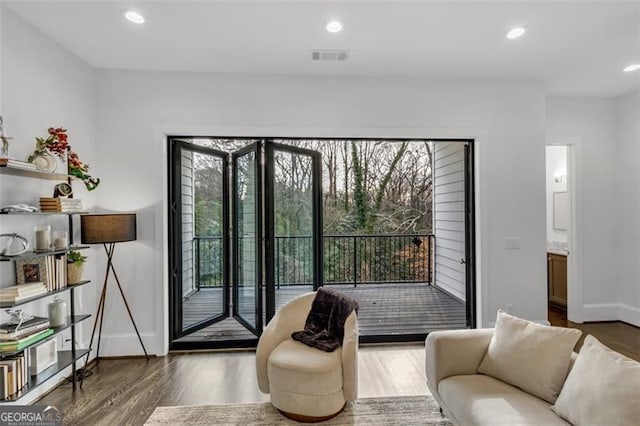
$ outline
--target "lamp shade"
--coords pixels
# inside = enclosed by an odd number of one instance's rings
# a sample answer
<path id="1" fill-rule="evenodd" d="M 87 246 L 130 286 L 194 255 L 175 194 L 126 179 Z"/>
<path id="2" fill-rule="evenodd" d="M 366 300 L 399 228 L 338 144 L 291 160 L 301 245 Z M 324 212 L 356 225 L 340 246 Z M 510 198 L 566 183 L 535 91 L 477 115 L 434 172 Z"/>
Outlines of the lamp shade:
<path id="1" fill-rule="evenodd" d="M 125 214 L 93 214 L 81 216 L 81 243 L 86 244 L 112 243 L 121 242 L 132 241 L 136 240 L 136 213 L 127 213 Z"/>

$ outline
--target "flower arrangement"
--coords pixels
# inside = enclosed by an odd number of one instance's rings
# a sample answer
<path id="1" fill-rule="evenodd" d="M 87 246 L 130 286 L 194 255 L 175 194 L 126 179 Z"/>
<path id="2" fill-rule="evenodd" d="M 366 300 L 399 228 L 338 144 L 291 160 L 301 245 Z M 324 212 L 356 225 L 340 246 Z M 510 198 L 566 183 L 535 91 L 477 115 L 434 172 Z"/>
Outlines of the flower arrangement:
<path id="1" fill-rule="evenodd" d="M 44 155 L 48 152 L 58 157 L 64 162 L 68 162 L 68 174 L 77 177 L 84 183 L 87 190 L 92 191 L 100 184 L 100 178 L 95 178 L 88 174 L 89 165 L 81 161 L 77 153 L 73 151 L 68 143 L 67 129 L 50 127 L 48 130 L 48 136 L 45 140 L 44 138 L 36 137 L 36 148 L 32 154 L 28 157 L 27 161 L 32 162 L 38 156 Z"/>
<path id="2" fill-rule="evenodd" d="M 40 137 L 36 137 L 36 148 L 32 154 L 28 157 L 27 161 L 31 162 L 38 156 L 45 155 L 47 151 L 59 157 L 62 161 L 66 161 L 66 153 L 68 146 L 67 133 L 66 135 L 67 130 L 62 128 L 49 128 L 48 131 L 49 136 L 45 139 Z"/>

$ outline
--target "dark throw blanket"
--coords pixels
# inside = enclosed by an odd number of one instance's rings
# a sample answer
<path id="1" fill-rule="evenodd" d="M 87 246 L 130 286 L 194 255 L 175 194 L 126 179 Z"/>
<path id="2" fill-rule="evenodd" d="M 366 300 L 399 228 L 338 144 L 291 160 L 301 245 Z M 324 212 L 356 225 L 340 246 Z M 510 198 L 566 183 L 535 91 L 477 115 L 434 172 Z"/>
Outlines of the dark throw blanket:
<path id="1" fill-rule="evenodd" d="M 304 330 L 292 333 L 291 337 L 295 340 L 302 342 L 308 346 L 316 348 L 326 352 L 333 352 L 341 345 L 344 337 L 344 325 L 347 318 L 353 310 L 358 311 L 358 303 L 353 299 L 335 290 L 320 287 L 317 292 L 306 320 Z"/>

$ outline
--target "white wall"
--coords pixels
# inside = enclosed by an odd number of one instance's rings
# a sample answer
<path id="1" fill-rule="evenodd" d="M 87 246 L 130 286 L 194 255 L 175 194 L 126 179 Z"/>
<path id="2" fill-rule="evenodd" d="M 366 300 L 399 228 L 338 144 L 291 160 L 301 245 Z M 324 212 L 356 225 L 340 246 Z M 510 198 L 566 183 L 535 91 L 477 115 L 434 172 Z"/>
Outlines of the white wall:
<path id="1" fill-rule="evenodd" d="M 547 242 L 560 242 L 567 243 L 567 230 L 554 229 L 553 214 L 554 209 L 553 198 L 553 193 L 567 191 L 567 181 L 557 182 L 554 179 L 556 175 L 567 175 L 567 146 L 546 146 L 546 200 L 547 212 L 546 216 L 547 226 Z"/>
<path id="2" fill-rule="evenodd" d="M 8 133 L 15 138 L 11 143 L 10 155 L 22 160 L 34 149 L 36 136 L 45 136 L 49 126 L 65 126 L 69 131 L 69 142 L 86 162 L 95 165 L 94 112 L 95 108 L 94 85 L 94 70 L 84 62 L 25 22 L 11 11 L 0 6 L 2 12 L 1 27 L 1 95 L 2 113 Z M 20 178 L 7 175 L 0 175 L 0 205 L 22 202 L 37 204 L 39 196 L 52 196 L 54 182 L 30 178 Z M 3 216 L 0 220 L 0 233 L 17 232 L 30 238 L 33 226 L 38 223 L 50 223 L 54 228 L 66 226 L 66 217 L 48 217 Z M 78 290 L 78 313 L 93 313 L 99 285 L 95 283 Z M 13 262 L 0 262 L 0 286 L 4 287 L 15 284 Z M 75 184 L 74 189 L 77 197 L 82 198 L 86 207 L 91 208 L 95 202 L 95 196 L 86 192 L 82 184 Z M 51 380 L 38 391 L 30 393 L 20 404 L 27 403 L 58 382 L 65 375 L 70 374 L 69 370 Z M 46 305 L 49 299 L 40 303 L 27 305 L 33 314 L 46 315 Z M 92 253 L 85 274 L 95 278 L 95 263 L 96 253 Z M 85 322 L 78 340 L 86 340 L 91 324 Z M 6 321 L 6 313 L 0 312 L 0 321 Z"/>
<path id="3" fill-rule="evenodd" d="M 578 247 L 571 247 L 571 256 L 578 257 L 576 282 L 582 286 L 581 308 L 577 318 L 569 318 L 575 321 L 598 321 L 622 319 L 622 305 L 638 301 L 638 226 L 635 222 L 638 217 L 638 176 L 637 172 L 638 150 L 638 112 L 636 95 L 619 99 L 591 98 L 547 98 L 547 137 L 549 142 L 573 140 L 577 166 L 576 179 L 577 218 L 575 228 L 581 242 Z M 636 321 L 626 320 L 639 326 L 637 311 L 633 311 Z M 569 303 L 574 297 L 570 293 Z"/>
<path id="4" fill-rule="evenodd" d="M 614 219 L 617 224 L 616 236 L 617 240 L 616 254 L 617 260 L 616 268 L 618 272 L 620 309 L 619 316 L 621 320 L 640 326 L 640 255 L 640 90 L 615 100 L 617 139 L 616 154 L 617 164 L 615 177 L 616 181 L 616 198 L 618 208 L 612 209 Z"/>
<path id="5" fill-rule="evenodd" d="M 120 71 L 98 71 L 97 136 L 98 169 L 104 171 L 99 203 L 101 207 L 117 210 L 133 210 L 139 213 L 139 241 L 119 246 L 116 260 L 140 326 L 154 353 L 166 349 L 165 335 L 166 274 L 164 270 L 166 259 L 166 142 L 162 133 L 187 133 L 236 136 L 393 136 L 478 138 L 477 151 L 478 178 L 477 182 L 479 251 L 483 259 L 477 270 L 484 286 L 481 295 L 481 324 L 490 324 L 497 308 L 512 303 L 516 314 L 538 320 L 546 318 L 544 144 L 544 98 L 541 86 L 533 82 L 498 82 L 494 81 L 282 76 Z M 105 347 L 108 354 L 140 353 L 120 306 L 114 306 L 104 330 L 111 338 Z M 522 250 L 504 250 L 506 236 L 521 236 Z"/>

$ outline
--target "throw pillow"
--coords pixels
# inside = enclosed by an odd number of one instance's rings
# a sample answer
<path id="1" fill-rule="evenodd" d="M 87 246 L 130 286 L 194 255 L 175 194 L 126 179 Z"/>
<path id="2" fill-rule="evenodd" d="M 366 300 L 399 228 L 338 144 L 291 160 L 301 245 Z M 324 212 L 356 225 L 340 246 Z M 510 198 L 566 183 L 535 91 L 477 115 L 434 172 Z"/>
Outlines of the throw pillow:
<path id="1" fill-rule="evenodd" d="M 552 409 L 557 414 L 576 426 L 587 425 L 628 425 L 637 424 L 640 420 L 640 363 L 624 356 L 606 347 L 592 336 L 587 336 L 574 365 L 570 372 L 558 398 Z"/>
<path id="2" fill-rule="evenodd" d="M 580 330 L 542 325 L 512 316 L 499 309 L 494 333 L 485 356 L 477 371 L 517 387 L 550 403 L 554 403 L 559 394 L 568 372 L 572 350 L 582 333 Z"/>

